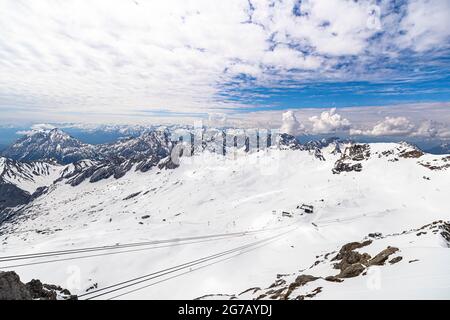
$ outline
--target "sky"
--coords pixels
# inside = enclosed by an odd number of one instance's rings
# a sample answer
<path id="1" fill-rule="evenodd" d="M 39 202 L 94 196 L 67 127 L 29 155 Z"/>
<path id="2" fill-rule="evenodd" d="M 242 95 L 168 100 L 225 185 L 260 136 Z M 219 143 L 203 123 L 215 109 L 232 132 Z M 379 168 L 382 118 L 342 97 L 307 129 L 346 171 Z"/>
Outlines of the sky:
<path id="1" fill-rule="evenodd" d="M 282 127 L 293 133 L 308 132 L 312 133 L 343 132 L 353 135 L 399 135 L 450 138 L 450 1 L 446 0 L 268 0 L 231 0 L 223 1 L 201 0 L 167 0 L 163 1 L 125 0 L 0 0 L 0 123 L 51 122 L 120 123 L 193 123 L 200 120 L 246 126 Z"/>

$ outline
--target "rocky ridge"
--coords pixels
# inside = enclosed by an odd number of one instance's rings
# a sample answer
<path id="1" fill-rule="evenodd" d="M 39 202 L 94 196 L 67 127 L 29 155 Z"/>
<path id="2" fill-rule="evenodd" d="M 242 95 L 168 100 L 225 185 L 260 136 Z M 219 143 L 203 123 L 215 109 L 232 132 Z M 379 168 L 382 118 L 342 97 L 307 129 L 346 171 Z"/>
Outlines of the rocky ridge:
<path id="1" fill-rule="evenodd" d="M 0 300 L 77 300 L 77 296 L 72 295 L 68 290 L 55 285 L 43 284 L 40 280 L 34 279 L 27 283 L 23 283 L 18 275 L 12 271 L 4 272 L 0 271 Z"/>
<path id="2" fill-rule="evenodd" d="M 373 256 L 363 251 L 381 239 L 389 239 L 411 234 L 415 234 L 419 237 L 428 233 L 434 236 L 440 236 L 448 247 L 450 247 L 450 222 L 438 220 L 418 228 L 407 230 L 397 233 L 385 235 L 378 233 L 371 233 L 364 240 L 360 241 L 345 243 L 338 251 L 333 251 L 315 256 L 318 259 L 308 268 L 300 270 L 300 273 L 286 274 L 278 274 L 275 281 L 267 287 L 252 287 L 238 294 L 220 294 L 219 297 L 225 297 L 231 300 L 238 299 L 245 299 L 262 300 L 266 299 L 277 300 L 297 300 L 312 299 L 325 290 L 323 285 L 319 284 L 319 280 L 331 283 L 341 283 L 350 278 L 366 276 L 371 267 L 382 267 L 399 263 L 415 263 L 417 259 L 404 260 L 400 248 L 393 246 L 388 246 Z M 315 270 L 321 265 L 328 265 L 331 270 L 336 270 L 338 273 L 326 275 L 318 275 Z M 197 299 L 210 299 L 215 297 L 215 294 L 209 294 Z M 317 281 L 318 285 L 314 285 Z"/>

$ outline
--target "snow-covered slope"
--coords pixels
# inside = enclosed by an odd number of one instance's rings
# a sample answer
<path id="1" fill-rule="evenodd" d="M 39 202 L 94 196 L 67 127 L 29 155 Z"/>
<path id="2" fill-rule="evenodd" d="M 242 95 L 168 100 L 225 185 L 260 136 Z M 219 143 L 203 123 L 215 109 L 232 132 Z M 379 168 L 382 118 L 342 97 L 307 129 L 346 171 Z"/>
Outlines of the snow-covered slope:
<path id="1" fill-rule="evenodd" d="M 4 220 L 6 214 L 18 206 L 26 204 L 43 193 L 47 186 L 51 185 L 55 179 L 59 177 L 61 166 L 51 163 L 36 161 L 38 162 L 28 162 L 26 163 L 0 157 L 0 222 Z"/>
<path id="2" fill-rule="evenodd" d="M 276 278 L 291 283 L 301 274 L 325 277 L 340 273 L 333 266 L 332 255 L 324 256 L 341 248 L 346 243 L 368 239 L 368 234 L 376 234 L 371 245 L 357 250 L 368 253 L 373 257 L 389 246 L 398 248 L 403 260 L 392 265 L 370 266 L 364 270 L 369 277 L 360 275 L 342 282 L 332 282 L 322 279 L 297 287 L 291 298 L 312 296 L 316 298 L 450 298 L 450 274 L 447 267 L 450 260 L 448 244 L 442 236 L 427 228 L 425 237 L 416 235 L 419 228 L 432 222 L 450 220 L 447 200 L 450 189 L 449 157 L 425 154 L 410 145 L 382 143 L 359 145 L 332 143 L 321 146 L 319 158 L 316 148 L 271 149 L 247 153 L 240 149 L 231 150 L 224 156 L 208 152 L 181 158 L 181 166 L 173 170 L 155 167 L 145 173 L 136 169 L 137 163 L 118 180 L 112 176 L 94 183 L 84 180 L 73 186 L 68 182 L 79 168 L 83 170 L 97 164 L 91 161 L 70 165 L 62 170 L 61 178 L 42 195 L 16 212 L 14 216 L 0 227 L 0 268 L 17 271 L 25 281 L 36 277 L 48 283 L 58 283 L 84 298 L 163 298 L 228 297 L 217 294 L 229 294 L 241 298 L 259 298 Z M 358 166 L 358 170 L 335 170 L 342 165 Z M 314 206 L 313 213 L 309 214 L 300 208 L 304 204 Z M 419 279 L 416 292 L 409 284 L 411 279 Z M 258 286 L 261 291 L 248 291 L 241 297 L 237 294 Z M 34 256 L 4 258 L 31 253 L 38 254 Z"/>
<path id="3" fill-rule="evenodd" d="M 87 179 L 74 186 L 66 182 L 75 167 L 65 168 L 66 175 L 1 226 L 0 268 L 17 271 L 25 281 L 36 277 L 48 283 L 58 283 L 84 298 L 195 298 L 213 294 L 237 294 L 250 288 L 269 286 L 279 273 L 292 275 L 289 282 L 317 261 L 316 257 L 337 250 L 346 243 L 366 239 L 369 233 L 398 234 L 439 220 L 448 221 L 450 217 L 447 200 L 450 189 L 450 171 L 446 167 L 449 157 L 424 154 L 406 144 L 371 144 L 358 146 L 332 143 L 321 148 L 323 158 L 318 158 L 315 150 L 281 150 L 273 148 L 258 152 L 230 151 L 224 156 L 206 152 L 182 158 L 180 167 L 170 170 L 154 167 L 146 173 L 135 169 L 137 164 L 118 180 L 112 176 L 91 184 Z M 381 273 L 381 289 L 375 292 L 362 275 L 339 283 L 326 282 L 298 294 L 306 294 L 320 286 L 324 289 L 313 298 L 342 298 L 341 288 L 348 288 L 345 297 L 364 298 L 388 296 L 396 297 L 449 298 L 450 276 L 446 273 L 450 252 L 444 242 L 430 231 L 430 239 L 413 234 L 376 240 L 368 249 L 372 257 L 388 246 L 398 247 L 404 261 L 383 267 Z M 421 277 L 420 287 L 412 295 L 410 285 L 403 288 L 391 286 L 389 278 Z M 333 173 L 337 163 L 360 164 L 361 170 L 343 170 Z M 333 275 L 330 262 L 322 262 L 326 272 L 318 268 L 308 272 L 323 276 Z M 302 204 L 313 205 L 314 211 L 311 215 L 300 209 Z M 41 253 L 35 256 L 4 258 L 28 253 Z M 84 163 L 81 167 L 90 167 L 93 163 Z M 429 276 L 436 271 L 439 277 Z M 419 258 L 417 263 L 407 262 Z M 256 294 L 246 298 L 257 298 Z"/>
<path id="4" fill-rule="evenodd" d="M 449 295 L 449 280 L 448 265 L 450 261 L 449 249 L 450 245 L 450 224 L 443 221 L 437 221 L 417 228 L 405 230 L 391 234 L 372 233 L 360 241 L 347 243 L 341 247 L 335 247 L 333 251 L 318 254 L 311 265 L 307 267 L 288 274 L 279 274 L 269 283 L 265 283 L 260 286 L 250 288 L 237 294 L 216 295 L 204 295 L 201 299 L 223 298 L 236 299 L 295 299 L 300 300 L 316 298 L 321 299 L 394 299 L 403 298 L 418 299 L 426 297 L 441 298 L 447 299 Z"/>
<path id="5" fill-rule="evenodd" d="M 0 179 L 4 182 L 13 184 L 30 193 L 30 194 L 36 191 L 40 187 L 47 186 L 51 184 L 59 177 L 62 166 L 52 163 L 40 161 L 26 162 L 22 162 L 0 157 Z"/>

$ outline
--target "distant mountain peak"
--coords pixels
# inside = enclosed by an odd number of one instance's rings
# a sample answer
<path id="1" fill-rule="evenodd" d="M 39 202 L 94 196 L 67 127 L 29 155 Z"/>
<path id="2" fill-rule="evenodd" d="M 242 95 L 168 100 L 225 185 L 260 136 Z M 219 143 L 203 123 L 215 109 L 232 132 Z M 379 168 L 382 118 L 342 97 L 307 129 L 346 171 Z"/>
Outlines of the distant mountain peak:
<path id="1" fill-rule="evenodd" d="M 45 160 L 55 159 L 57 161 L 61 163 L 69 163 L 83 159 L 95 157 L 96 153 L 93 146 L 81 142 L 58 128 L 55 128 L 50 130 L 38 130 L 24 136 L 18 140 L 3 152 L 3 156 L 16 160 L 24 161 Z"/>

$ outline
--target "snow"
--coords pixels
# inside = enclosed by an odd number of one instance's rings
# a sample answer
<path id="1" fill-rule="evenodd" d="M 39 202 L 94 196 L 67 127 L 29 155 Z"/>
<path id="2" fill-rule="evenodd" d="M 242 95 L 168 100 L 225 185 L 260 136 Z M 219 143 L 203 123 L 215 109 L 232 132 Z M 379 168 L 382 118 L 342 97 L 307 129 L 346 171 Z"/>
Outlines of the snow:
<path id="1" fill-rule="evenodd" d="M 36 191 L 37 188 L 51 185 L 59 176 L 63 167 L 63 166 L 41 162 L 40 161 L 27 163 L 13 162 L 8 166 L 6 159 L 2 158 L 0 161 L 0 173 L 1 177 L 4 181 L 15 185 L 31 194 Z"/>
<path id="2" fill-rule="evenodd" d="M 450 275 L 448 271 L 448 264 L 450 260 L 448 245 L 440 241 L 436 241 L 439 237 L 430 234 L 419 236 L 416 232 L 377 240 L 371 245 L 357 250 L 361 253 L 366 252 L 373 256 L 388 246 L 393 244 L 401 250 L 394 255 L 404 258 L 399 262 L 392 265 L 388 263 L 384 266 L 372 266 L 368 268 L 367 275 L 359 277 L 346 279 L 343 283 L 328 282 L 322 279 L 309 283 L 296 291 L 293 295 L 309 292 L 319 286 L 323 288 L 322 293 L 318 295 L 317 299 L 426 299 L 448 299 L 450 291 Z M 319 266 L 303 272 L 314 276 L 333 275 L 339 273 L 336 269 L 332 269 L 330 265 Z M 295 279 L 295 275 L 291 279 Z"/>
<path id="3" fill-rule="evenodd" d="M 418 165 L 417 161 L 441 159 L 445 156 L 425 155 L 419 159 L 402 158 L 395 162 L 389 161 L 393 156 L 378 156 L 381 152 L 405 147 L 398 144 L 371 144 L 371 158 L 362 161 L 363 171 L 332 174 L 331 169 L 340 155 L 331 155 L 332 147 L 322 150 L 327 161 L 320 161 L 307 151 L 278 150 L 274 149 L 248 154 L 238 151 L 223 157 L 206 152 L 190 158 L 182 158 L 181 166 L 174 170 L 154 170 L 144 173 L 132 170 L 119 180 L 111 178 L 94 183 L 84 182 L 75 188 L 60 181 L 47 193 L 30 204 L 14 223 L 6 224 L 0 237 L 0 256 L 179 238 L 164 245 L 138 247 L 135 251 L 18 267 L 8 267 L 22 262 L 0 262 L 1 267 L 18 272 L 25 282 L 35 277 L 44 282 L 59 284 L 77 294 L 82 294 L 95 283 L 100 288 L 245 245 L 250 246 L 205 263 L 193 266 L 101 297 L 108 298 L 142 286 L 153 285 L 117 298 L 120 299 L 190 299 L 209 294 L 235 294 L 252 287 L 270 285 L 278 274 L 293 274 L 312 265 L 317 255 L 339 249 L 344 243 L 360 240 L 374 231 L 389 234 L 418 227 L 437 220 L 449 220 L 448 199 L 450 188 L 450 170 L 432 170 Z M 356 278 L 340 283 L 323 282 L 324 290 L 316 298 L 450 298 L 449 250 L 432 237 L 424 241 L 413 234 L 407 237 L 391 237 L 377 243 L 374 252 L 389 245 L 399 246 L 405 259 L 420 259 L 417 263 L 401 263 L 383 268 L 381 289 L 371 290 L 365 279 Z M 315 214 L 303 215 L 295 208 L 303 203 L 313 205 Z M 195 241 L 181 238 L 223 234 L 229 235 Z M 282 211 L 293 212 L 293 218 L 282 217 Z M 21 261 L 25 263 L 43 261 L 41 259 Z M 135 192 L 139 194 L 124 201 Z M 119 250 L 106 250 L 109 254 Z M 84 256 L 80 253 L 69 257 Z M 254 233 L 233 234 L 250 231 Z"/>
<path id="4" fill-rule="evenodd" d="M 4 157 L 0 157 L 0 173 L 3 172 L 4 167 L 6 159 Z"/>

